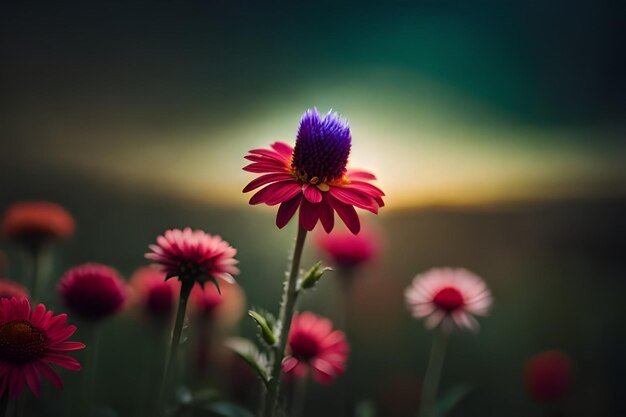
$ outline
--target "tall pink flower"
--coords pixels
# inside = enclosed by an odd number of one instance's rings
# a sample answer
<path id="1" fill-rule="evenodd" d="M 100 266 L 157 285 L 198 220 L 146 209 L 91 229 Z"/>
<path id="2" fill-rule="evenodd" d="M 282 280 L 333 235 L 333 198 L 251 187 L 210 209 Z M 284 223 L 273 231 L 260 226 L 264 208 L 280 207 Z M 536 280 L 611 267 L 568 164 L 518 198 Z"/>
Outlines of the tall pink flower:
<path id="1" fill-rule="evenodd" d="M 149 267 L 141 267 L 132 274 L 129 284 L 132 291 L 132 298 L 133 304 L 143 311 L 145 315 L 158 321 L 167 321 L 172 317 L 175 309 L 178 295 L 180 291 L 180 282 L 172 280 L 165 281 L 166 274 L 159 270 Z"/>
<path id="2" fill-rule="evenodd" d="M 47 311 L 43 304 L 38 304 L 32 312 L 28 299 L 4 298 L 0 301 L 0 397 L 4 396 L 7 390 L 13 399 L 20 396 L 26 384 L 36 397 L 40 396 L 41 378 L 45 378 L 58 388 L 64 387 L 62 381 L 49 365 L 53 364 L 72 371 L 80 371 L 80 364 L 76 359 L 64 353 L 85 348 L 83 343 L 67 341 L 74 333 L 77 328 L 72 325 L 66 326 L 67 317 L 64 313 L 54 316 L 52 311 Z"/>
<path id="3" fill-rule="evenodd" d="M 152 252 L 145 254 L 146 258 L 152 260 L 160 269 L 166 273 L 166 279 L 177 277 L 182 282 L 197 282 L 203 285 L 206 281 L 211 280 L 218 286 L 217 278 L 230 283 L 234 283 L 233 275 L 239 274 L 239 270 L 235 266 L 238 262 L 234 257 L 238 252 L 219 236 L 213 236 L 201 230 L 192 231 L 189 227 L 182 230 L 178 229 L 167 230 L 162 236 L 158 236 L 157 243 L 149 246 Z"/>
<path id="4" fill-rule="evenodd" d="M 294 316 L 288 340 L 287 353 L 282 363 L 282 371 L 295 377 L 305 377 L 311 373 L 314 379 L 320 383 L 327 384 L 345 371 L 345 364 L 348 358 L 349 346 L 346 341 L 344 333 L 333 329 L 331 321 L 309 312 L 305 312 Z"/>
<path id="5" fill-rule="evenodd" d="M 474 330 L 478 328 L 478 323 L 473 315 L 483 316 L 487 314 L 492 302 L 491 294 L 483 280 L 474 274 L 464 269 L 436 268 L 416 276 L 411 284 L 405 291 L 406 302 L 414 317 L 419 318 L 426 318 L 425 324 L 427 328 L 433 328 L 442 325 L 444 329 L 450 329 L 455 325 L 460 328 Z"/>
<path id="6" fill-rule="evenodd" d="M 299 209 L 299 221 L 303 228 L 311 232 L 319 220 L 327 233 L 334 228 L 334 213 L 336 212 L 352 233 L 357 234 L 360 229 L 360 222 L 355 207 L 377 214 L 379 208 L 384 206 L 383 197 L 384 193 L 369 182 L 376 179 L 374 175 L 365 171 L 347 169 L 347 164 L 351 146 L 351 133 L 347 122 L 336 113 L 330 113 L 322 117 L 316 108 L 308 111 L 302 116 L 294 148 L 283 142 L 275 142 L 270 149 L 253 149 L 245 158 L 252 162 L 243 169 L 249 172 L 264 174 L 251 181 L 242 191 L 247 192 L 265 186 L 251 197 L 250 204 L 280 205 L 275 222 L 279 228 L 284 227 Z"/>
<path id="7" fill-rule="evenodd" d="M 70 269 L 64 275 L 59 282 L 57 289 L 61 299 L 68 308 L 78 316 L 84 319 L 92 321 L 99 321 L 116 313 L 122 309 L 127 298 L 127 290 L 125 282 L 116 270 L 108 266 L 96 263 L 87 263 Z"/>

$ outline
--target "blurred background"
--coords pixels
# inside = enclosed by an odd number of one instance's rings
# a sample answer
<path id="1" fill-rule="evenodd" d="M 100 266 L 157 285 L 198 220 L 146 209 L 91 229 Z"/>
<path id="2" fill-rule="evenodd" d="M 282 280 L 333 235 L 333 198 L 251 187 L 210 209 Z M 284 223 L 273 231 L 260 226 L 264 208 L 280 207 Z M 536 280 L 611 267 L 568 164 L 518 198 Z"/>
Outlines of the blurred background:
<path id="1" fill-rule="evenodd" d="M 227 0 L 173 2 L 9 2 L 0 6 L 0 74 L 2 106 L 0 117 L 0 209 L 17 200 L 52 200 L 65 206 L 77 220 L 75 238 L 55 247 L 46 301 L 55 306 L 54 282 L 69 267 L 89 260 L 110 264 L 127 276 L 144 262 L 147 247 L 165 228 L 190 226 L 221 235 L 239 250 L 240 278 L 249 305 L 276 310 L 287 256 L 295 234 L 294 223 L 279 231 L 274 226 L 275 208 L 249 206 L 241 190 L 253 176 L 242 171 L 246 151 L 280 140 L 293 143 L 300 116 L 308 107 L 337 111 L 350 120 L 353 138 L 351 166 L 374 171 L 388 197 L 379 217 L 363 216 L 382 237 L 382 254 L 360 270 L 351 307 L 353 326 L 348 333 L 354 350 L 343 383 L 349 382 L 354 397 L 380 417 L 414 415 L 416 395 L 427 361 L 431 334 L 405 310 L 403 292 L 415 274 L 435 266 L 463 266 L 485 278 L 496 302 L 478 334 L 458 334 L 452 338 L 442 378 L 442 394 L 462 383 L 472 389 L 450 416 L 537 415 L 556 410 L 563 415 L 623 416 L 626 368 L 623 299 L 626 292 L 624 247 L 626 242 L 626 76 L 624 2 L 614 1 L 361 1 L 293 3 Z M 123 415 L 132 415 L 133 361 L 141 354 L 133 350 L 136 323 L 124 316 L 107 323 L 102 358 L 101 400 Z M 575 364 L 571 393 L 556 406 L 537 405 L 525 392 L 521 370 L 529 357 L 550 348 L 565 351 Z M 317 291 L 303 297 L 301 307 L 335 318 L 339 277 L 329 274 Z M 340 415 L 341 390 L 311 384 L 305 415 Z M 7 276 L 19 281 L 27 273 L 18 248 L 4 240 L 0 247 L 8 256 Z M 253 338 L 255 326 L 244 318 L 237 331 Z M 306 251 L 305 266 L 321 256 L 311 244 Z"/>

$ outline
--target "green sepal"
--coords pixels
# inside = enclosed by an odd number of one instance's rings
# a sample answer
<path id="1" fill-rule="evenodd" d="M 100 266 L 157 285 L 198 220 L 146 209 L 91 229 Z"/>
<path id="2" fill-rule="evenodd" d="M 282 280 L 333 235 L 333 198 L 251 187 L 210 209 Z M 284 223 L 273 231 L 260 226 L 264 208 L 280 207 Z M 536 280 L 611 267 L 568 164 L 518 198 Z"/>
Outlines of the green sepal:
<path id="1" fill-rule="evenodd" d="M 322 277 L 325 272 L 333 270 L 329 267 L 323 267 L 321 261 L 319 261 L 305 273 L 299 284 L 299 289 L 308 289 L 313 288 Z"/>
<path id="2" fill-rule="evenodd" d="M 261 335 L 263 339 L 268 345 L 273 346 L 276 342 L 276 338 L 266 319 L 263 315 L 258 312 L 253 310 L 249 310 L 248 315 L 256 322 L 259 327 L 261 331 Z"/>

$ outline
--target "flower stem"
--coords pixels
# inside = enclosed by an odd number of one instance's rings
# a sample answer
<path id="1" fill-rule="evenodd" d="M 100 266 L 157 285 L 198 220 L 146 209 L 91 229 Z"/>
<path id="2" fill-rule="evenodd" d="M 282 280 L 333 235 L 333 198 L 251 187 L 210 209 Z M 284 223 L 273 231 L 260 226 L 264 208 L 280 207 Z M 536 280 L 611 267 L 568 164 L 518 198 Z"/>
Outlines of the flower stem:
<path id="1" fill-rule="evenodd" d="M 294 382 L 294 389 L 292 406 L 291 417 L 302 417 L 305 406 L 306 396 L 306 387 L 308 378 L 308 374 L 298 378 Z"/>
<path id="2" fill-rule="evenodd" d="M 42 261 L 43 251 L 40 245 L 33 245 L 30 250 L 31 261 L 32 265 L 31 273 L 32 273 L 30 285 L 30 296 L 33 301 L 37 300 L 40 284 L 41 286 L 41 279 Z"/>
<path id="3" fill-rule="evenodd" d="M 167 358 L 160 391 L 159 400 L 160 405 L 164 405 L 166 398 L 166 391 L 169 385 L 178 352 L 186 311 L 188 299 L 195 282 L 186 280 L 182 282 L 177 313 L 174 326 L 171 343 Z"/>
<path id="4" fill-rule="evenodd" d="M 94 406 L 96 391 L 96 381 L 98 357 L 98 350 L 100 335 L 100 328 L 98 324 L 92 324 L 87 326 L 89 333 L 89 340 L 86 351 L 85 373 L 83 374 L 84 380 L 82 402 L 83 400 L 83 413 L 90 414 L 90 408 Z"/>
<path id="5" fill-rule="evenodd" d="M 278 397 L 281 368 L 292 320 L 298 294 L 297 287 L 297 281 L 299 273 L 301 259 L 307 232 L 300 224 L 299 226 L 292 261 L 291 268 L 286 285 L 284 287 L 283 300 L 279 314 L 280 332 L 278 336 L 278 340 L 274 347 L 274 358 L 272 366 L 271 377 L 268 386 L 265 402 L 263 416 L 266 417 L 273 417 L 276 406 Z"/>
<path id="6" fill-rule="evenodd" d="M 420 407 L 419 417 L 435 417 L 435 407 L 438 388 L 440 378 L 447 344 L 447 333 L 440 327 L 435 333 L 423 385 Z"/>

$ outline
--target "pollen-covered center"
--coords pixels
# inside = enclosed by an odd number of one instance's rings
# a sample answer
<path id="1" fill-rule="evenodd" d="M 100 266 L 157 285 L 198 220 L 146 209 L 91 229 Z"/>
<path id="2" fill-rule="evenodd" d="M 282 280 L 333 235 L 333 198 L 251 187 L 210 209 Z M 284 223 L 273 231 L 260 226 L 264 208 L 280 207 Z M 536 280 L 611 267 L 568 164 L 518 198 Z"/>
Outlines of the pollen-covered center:
<path id="1" fill-rule="evenodd" d="M 337 113 L 329 113 L 322 119 L 319 113 L 314 109 L 306 112 L 301 121 L 293 154 L 291 166 L 297 178 L 304 183 L 320 184 L 341 179 L 345 173 L 351 145 L 351 136 L 349 127 L 346 121 L 342 120 Z"/>
<path id="2" fill-rule="evenodd" d="M 460 291 L 456 288 L 452 287 L 445 287 L 438 292 L 434 297 L 433 301 L 436 306 L 444 310 L 451 311 L 458 309 L 464 305 L 464 300 L 463 296 Z"/>
<path id="3" fill-rule="evenodd" d="M 16 363 L 25 363 L 34 360 L 43 356 L 46 350 L 47 343 L 47 339 L 44 333 L 40 330 L 32 326 L 31 323 L 25 320 L 14 320 L 0 325 L 0 359 L 4 361 Z"/>
<path id="4" fill-rule="evenodd" d="M 295 357 L 301 360 L 307 361 L 313 358 L 318 355 L 320 350 L 320 346 L 318 340 L 314 337 L 306 333 L 299 333 L 294 334 L 290 341 L 289 345 L 291 349 L 291 354 Z"/>
<path id="5" fill-rule="evenodd" d="M 207 274 L 207 270 L 206 266 L 193 261 L 189 261 L 181 263 L 178 268 L 178 276 L 180 280 L 195 280 L 202 276 Z"/>

